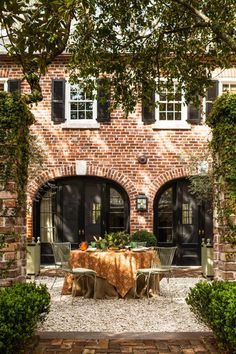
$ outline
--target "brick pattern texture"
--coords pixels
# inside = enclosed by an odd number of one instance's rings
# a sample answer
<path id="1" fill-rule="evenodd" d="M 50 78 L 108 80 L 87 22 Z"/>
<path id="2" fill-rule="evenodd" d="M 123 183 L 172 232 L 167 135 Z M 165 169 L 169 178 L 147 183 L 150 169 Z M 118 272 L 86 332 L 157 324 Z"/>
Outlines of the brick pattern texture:
<path id="1" fill-rule="evenodd" d="M 87 175 L 96 176 L 107 178 L 117 182 L 127 191 L 130 201 L 130 222 L 131 232 L 139 228 L 146 228 L 152 231 L 153 223 L 152 207 L 154 198 L 159 188 L 166 182 L 173 179 L 186 176 L 189 172 L 189 162 L 190 156 L 200 154 L 206 147 L 209 130 L 205 125 L 192 125 L 191 130 L 154 130 L 152 126 L 143 124 L 141 118 L 141 104 L 137 105 L 136 111 L 130 115 L 127 119 L 123 117 L 122 111 L 118 110 L 111 113 L 111 123 L 101 123 L 99 129 L 69 129 L 60 124 L 54 124 L 51 119 L 51 79 L 56 78 L 64 78 L 66 61 L 59 59 L 49 69 L 48 73 L 41 81 L 43 92 L 44 100 L 33 108 L 36 120 L 31 132 L 36 136 L 45 156 L 42 169 L 38 169 L 36 177 L 30 180 L 28 188 L 28 201 L 30 207 L 33 198 L 40 185 L 51 178 L 65 176 L 75 175 L 75 160 L 83 160 L 87 161 Z M 136 196 L 142 192 L 146 194 L 149 200 L 149 211 L 141 215 L 136 212 L 135 203 Z M 141 155 L 145 155 L 148 159 L 147 164 L 140 164 L 137 157 Z M 30 215 L 27 223 L 31 227 Z M 27 91 L 27 87 L 23 88 Z"/>
<path id="2" fill-rule="evenodd" d="M 35 124 L 31 127 L 32 134 L 36 137 L 38 145 L 41 149 L 44 157 L 42 166 L 35 166 L 34 174 L 30 178 L 28 186 L 28 209 L 26 225 L 27 229 L 27 235 L 31 237 L 32 229 L 32 202 L 35 195 L 40 186 L 50 179 L 58 177 L 76 175 L 75 160 L 85 160 L 87 164 L 87 175 L 103 177 L 117 182 L 127 191 L 130 201 L 130 232 L 143 228 L 153 231 L 153 202 L 156 194 L 160 187 L 168 181 L 189 175 L 190 155 L 198 156 L 205 150 L 210 131 L 205 124 L 192 125 L 190 130 L 154 130 L 152 125 L 144 125 L 141 118 L 141 104 L 137 104 L 136 110 L 125 119 L 121 110 L 112 111 L 110 123 L 101 123 L 99 129 L 78 129 L 66 128 L 61 124 L 55 124 L 51 119 L 51 80 L 67 77 L 66 70 L 67 60 L 65 56 L 61 56 L 50 66 L 47 74 L 41 80 L 42 91 L 44 100 L 31 108 L 35 116 Z M 0 78 L 22 79 L 22 75 L 19 65 L 13 62 L 9 58 L 2 56 L 0 70 Z M 136 197 L 140 193 L 145 193 L 149 201 L 149 210 L 141 214 L 136 211 L 135 204 Z M 147 159 L 147 164 L 140 164 L 137 157 L 141 155 L 145 155 Z M 30 92 L 27 84 L 24 80 L 21 86 L 24 93 Z M 230 71 L 231 75 L 236 74 Z"/>
<path id="3" fill-rule="evenodd" d="M 65 353 L 67 352 L 77 354 L 92 354 L 113 353 L 147 354 L 159 354 L 170 353 L 175 354 L 179 353 L 184 354 L 224 354 L 224 352 L 218 350 L 215 340 L 210 336 L 202 336 L 198 338 L 192 338 L 189 334 L 186 339 L 177 339 L 162 340 L 154 339 L 150 340 L 148 339 L 144 340 L 132 339 L 116 339 L 78 340 L 53 338 L 51 339 L 41 339 L 37 342 L 32 343 L 29 348 L 25 350 L 24 354 L 45 354 L 51 352 L 59 354 Z"/>

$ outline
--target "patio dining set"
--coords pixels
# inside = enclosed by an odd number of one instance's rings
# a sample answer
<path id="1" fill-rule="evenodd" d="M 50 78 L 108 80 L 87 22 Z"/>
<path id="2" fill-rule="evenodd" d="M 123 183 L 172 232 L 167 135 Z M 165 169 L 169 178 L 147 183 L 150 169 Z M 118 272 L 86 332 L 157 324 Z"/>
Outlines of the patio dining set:
<path id="1" fill-rule="evenodd" d="M 84 249 L 78 249 L 72 250 L 70 242 L 62 243 L 51 243 L 55 262 L 55 266 L 63 271 L 65 275 L 61 295 L 72 294 L 72 304 L 76 296 L 82 296 L 86 298 L 102 299 L 121 298 L 141 298 L 145 296 L 149 297 L 161 294 L 160 287 L 160 281 L 163 277 L 167 277 L 168 285 L 172 272 L 172 264 L 176 247 L 145 247 L 127 248 L 115 250 L 111 249 L 102 250 L 91 247 Z M 53 287 L 58 277 L 55 276 L 52 286 Z"/>

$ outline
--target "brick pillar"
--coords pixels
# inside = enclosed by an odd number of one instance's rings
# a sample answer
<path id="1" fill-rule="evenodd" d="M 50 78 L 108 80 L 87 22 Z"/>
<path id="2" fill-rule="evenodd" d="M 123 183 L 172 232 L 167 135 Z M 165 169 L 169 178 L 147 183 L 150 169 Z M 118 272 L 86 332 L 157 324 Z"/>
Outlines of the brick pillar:
<path id="1" fill-rule="evenodd" d="M 24 213 L 22 213 L 16 217 L 14 213 L 16 205 L 16 194 L 11 190 L 4 191 L 0 191 L 0 234 L 2 242 L 0 248 L 0 287 L 10 286 L 13 281 L 23 282 L 26 278 L 26 250 L 25 246 L 26 236 L 26 219 Z"/>
<path id="2" fill-rule="evenodd" d="M 214 275 L 215 279 L 222 280 L 236 280 L 236 245 L 234 246 L 225 242 L 222 242 L 222 235 L 224 235 L 224 225 L 222 226 L 219 222 L 217 216 L 217 211 L 215 208 L 214 215 L 214 238 L 213 242 L 214 252 Z M 223 193 L 220 193 L 220 200 L 223 204 L 224 198 Z M 232 222 L 236 225 L 236 217 L 233 216 Z M 224 206 L 222 203 L 222 209 Z"/>
<path id="3" fill-rule="evenodd" d="M 236 280 L 236 246 L 231 246 L 233 245 L 223 243 L 219 243 L 219 258 L 216 270 L 215 271 L 215 276 L 217 279 L 224 280 Z"/>

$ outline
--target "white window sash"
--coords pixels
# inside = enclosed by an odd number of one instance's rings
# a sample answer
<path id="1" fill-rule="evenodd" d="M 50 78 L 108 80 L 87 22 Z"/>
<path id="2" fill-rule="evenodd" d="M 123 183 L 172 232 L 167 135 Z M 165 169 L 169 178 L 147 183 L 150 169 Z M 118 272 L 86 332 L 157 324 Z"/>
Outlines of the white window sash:
<path id="1" fill-rule="evenodd" d="M 180 103 L 181 105 L 181 120 L 160 120 L 159 104 L 155 109 L 155 113 L 156 121 L 154 125 L 153 124 L 153 129 L 191 129 L 191 126 L 187 121 L 188 108 L 187 103 L 186 105 L 183 98 L 183 94 L 181 91 L 181 101 L 169 101 L 169 103 Z M 160 94 L 156 92 L 155 97 L 155 101 L 157 102 L 158 101 L 159 103 Z"/>
<path id="2" fill-rule="evenodd" d="M 218 96 L 219 96 L 224 93 L 223 89 L 223 85 L 228 84 L 236 84 L 236 78 L 231 78 L 224 77 L 220 78 L 217 78 L 219 85 L 218 90 L 219 88 Z M 203 112 L 204 122 L 206 118 L 206 106 L 207 102 L 211 102 L 206 100 L 206 97 L 204 97 L 203 100 Z"/>
<path id="3" fill-rule="evenodd" d="M 66 80 L 65 91 L 65 111 L 66 121 L 64 125 L 65 128 L 99 128 L 100 124 L 97 121 L 97 100 L 93 100 L 93 105 L 92 114 L 93 118 L 91 119 L 73 120 L 69 117 L 71 117 L 71 103 L 74 102 L 80 102 L 79 100 L 77 101 L 71 101 L 70 96 L 70 89 L 72 85 L 67 81 Z M 86 103 L 86 100 L 81 100 L 82 103 L 82 101 Z"/>
<path id="4" fill-rule="evenodd" d="M 0 78 L 0 83 L 2 84 L 3 82 L 4 86 L 4 91 L 8 91 L 8 79 L 6 78 Z"/>
<path id="5" fill-rule="evenodd" d="M 236 78 L 220 78 L 218 79 L 219 83 L 219 95 L 220 95 L 224 92 L 223 89 L 223 85 L 232 84 L 236 84 Z"/>

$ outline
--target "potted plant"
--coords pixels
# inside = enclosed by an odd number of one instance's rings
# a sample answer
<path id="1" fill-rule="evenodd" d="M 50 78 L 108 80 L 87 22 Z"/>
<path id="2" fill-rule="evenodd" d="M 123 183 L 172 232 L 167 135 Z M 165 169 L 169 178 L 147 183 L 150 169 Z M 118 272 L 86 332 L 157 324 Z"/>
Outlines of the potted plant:
<path id="1" fill-rule="evenodd" d="M 131 241 L 142 242 L 146 242 L 146 246 L 148 247 L 152 247 L 157 245 L 157 240 L 155 236 L 155 235 L 148 231 L 144 229 L 142 230 L 138 230 L 134 232 L 131 236 Z"/>

